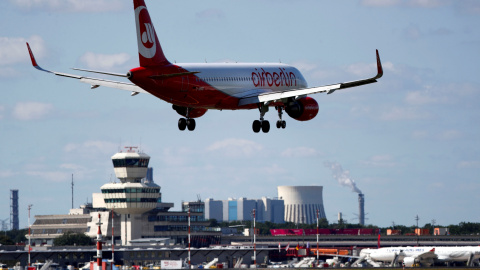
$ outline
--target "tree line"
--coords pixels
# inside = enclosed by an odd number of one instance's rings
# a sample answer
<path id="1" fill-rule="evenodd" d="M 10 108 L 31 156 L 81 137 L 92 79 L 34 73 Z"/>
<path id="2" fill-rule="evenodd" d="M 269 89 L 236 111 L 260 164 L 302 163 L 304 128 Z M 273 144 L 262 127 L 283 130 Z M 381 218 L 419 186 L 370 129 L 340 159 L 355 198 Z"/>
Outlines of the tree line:
<path id="1" fill-rule="evenodd" d="M 386 227 L 381 227 L 373 225 L 363 225 L 352 223 L 348 223 L 341 220 L 337 223 L 330 223 L 325 219 L 319 219 L 319 228 L 334 229 L 350 229 L 357 228 L 380 229 L 381 234 L 386 234 L 386 230 L 389 229 L 400 230 L 402 234 L 410 234 L 415 233 L 416 225 L 407 226 L 403 225 L 398 225 Z M 448 230 L 450 235 L 465 235 L 480 234 L 480 223 L 466 222 L 461 222 L 457 225 L 451 225 L 447 226 L 435 225 L 428 223 L 419 228 L 428 229 L 432 235 L 435 227 L 448 228 Z M 260 235 L 269 235 L 271 229 L 317 229 L 317 224 L 298 224 L 291 222 L 287 222 L 279 224 L 270 222 L 256 222 L 255 226 Z M 242 221 L 222 222 L 218 222 L 213 218 L 210 222 L 210 227 L 236 227 L 239 231 L 245 228 L 253 228 L 253 221 Z"/>
<path id="2" fill-rule="evenodd" d="M 319 228 L 338 229 L 363 228 L 380 229 L 382 234 L 385 234 L 387 229 L 401 230 L 401 234 L 410 234 L 415 232 L 416 225 L 408 226 L 398 225 L 387 227 L 380 227 L 373 225 L 360 225 L 341 221 L 337 223 L 330 223 L 325 219 L 319 219 Z M 457 225 L 451 225 L 447 226 L 435 225 L 428 223 L 421 228 L 430 230 L 430 234 L 433 234 L 434 227 L 441 227 L 448 228 L 450 235 L 476 235 L 480 234 L 480 223 L 468 222 L 461 222 Z M 280 224 L 270 222 L 256 222 L 255 227 L 260 235 L 269 235 L 271 229 L 314 229 L 318 226 L 315 224 L 297 224 L 292 222 L 288 222 Z M 75 245 L 79 246 L 90 245 L 94 243 L 92 239 L 84 234 L 80 233 L 67 232 L 62 235 L 54 239 L 54 246 L 71 246 Z M 13 230 L 0 232 L 0 245 L 25 245 L 29 243 L 26 236 L 28 233 L 28 229 L 22 229 L 20 230 Z M 237 228 L 238 232 L 243 232 L 243 228 L 253 228 L 253 221 L 243 221 L 221 222 L 212 219 L 210 222 L 210 227 L 232 227 Z"/>

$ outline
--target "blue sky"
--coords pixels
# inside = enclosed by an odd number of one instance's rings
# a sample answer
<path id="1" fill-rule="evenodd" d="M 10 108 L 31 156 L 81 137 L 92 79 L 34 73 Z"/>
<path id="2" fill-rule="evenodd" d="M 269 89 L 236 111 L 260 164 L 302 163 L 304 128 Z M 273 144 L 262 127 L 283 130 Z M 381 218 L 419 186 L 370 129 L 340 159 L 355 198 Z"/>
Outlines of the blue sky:
<path id="1" fill-rule="evenodd" d="M 480 203 L 480 157 L 479 130 L 480 78 L 477 71 L 480 58 L 480 2 L 465 0 L 259 1 L 146 1 L 167 59 L 178 62 L 284 62 L 298 67 L 311 86 L 337 83 L 375 75 L 375 49 L 379 49 L 385 73 L 378 83 L 336 92 L 331 95 L 313 95 L 321 107 L 317 118 L 307 122 L 298 122 L 286 116 L 287 126 L 285 130 L 272 129 L 269 134 L 253 134 L 251 122 L 259 117 L 258 111 L 209 111 L 198 120 L 195 132 L 180 132 L 177 128 L 178 116 L 168 103 L 144 94 L 131 97 L 128 92 L 105 88 L 90 90 L 89 85 L 40 72 L 31 67 L 25 43 L 29 42 L 41 66 L 56 71 L 74 73 L 70 68 L 75 67 L 125 73 L 138 64 L 132 1 L 114 0 L 78 0 L 66 1 L 44 0 L 7 0 L 0 3 L 0 143 L 1 220 L 9 217 L 9 189 L 20 189 L 20 227 L 27 226 L 27 204 L 33 204 L 32 215 L 67 213 L 71 205 L 70 184 L 72 172 L 75 179 L 75 207 L 91 199 L 91 195 L 112 178 L 113 170 L 110 158 L 120 147 L 135 145 L 151 156 L 155 182 L 161 186 L 164 202 L 174 202 L 177 210 L 181 201 L 195 200 L 198 194 L 204 199 L 276 197 L 279 185 L 322 185 L 325 210 L 329 221 L 335 222 L 338 211 L 353 224 L 358 213 L 357 196 L 348 185 L 336 180 L 333 171 L 324 164 L 337 164 L 365 195 L 366 223 L 382 226 L 394 224 L 413 225 L 415 216 L 420 216 L 420 226 L 435 220 L 436 224 L 447 225 L 465 221 L 480 222 L 480 218 L 472 209 Z M 273 124 L 278 117 L 271 110 L 265 117 Z"/>

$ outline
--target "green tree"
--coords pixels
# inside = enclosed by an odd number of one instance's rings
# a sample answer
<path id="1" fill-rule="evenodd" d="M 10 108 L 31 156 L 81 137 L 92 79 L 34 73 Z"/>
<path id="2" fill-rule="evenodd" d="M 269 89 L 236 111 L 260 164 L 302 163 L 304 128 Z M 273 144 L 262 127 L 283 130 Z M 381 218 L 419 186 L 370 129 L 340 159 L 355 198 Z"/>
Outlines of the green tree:
<path id="1" fill-rule="evenodd" d="M 71 232 L 69 231 L 58 237 L 54 239 L 54 245 L 57 246 L 75 246 L 73 245 L 81 246 L 85 246 L 92 245 L 93 243 L 91 238 L 82 233 L 77 233 Z"/>
<path id="2" fill-rule="evenodd" d="M 13 245 L 15 244 L 10 237 L 9 237 L 5 235 L 0 235 L 0 244 L 3 245 Z"/>

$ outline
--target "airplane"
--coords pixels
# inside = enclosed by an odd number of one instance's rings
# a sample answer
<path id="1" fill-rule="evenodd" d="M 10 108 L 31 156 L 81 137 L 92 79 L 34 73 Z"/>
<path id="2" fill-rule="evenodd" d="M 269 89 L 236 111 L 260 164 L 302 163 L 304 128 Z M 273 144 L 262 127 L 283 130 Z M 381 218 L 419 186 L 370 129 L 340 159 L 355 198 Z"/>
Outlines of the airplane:
<path id="1" fill-rule="evenodd" d="M 384 74 L 378 51 L 376 49 L 377 75 L 366 79 L 313 87 L 308 87 L 306 80 L 297 68 L 290 65 L 279 63 L 171 63 L 165 56 L 146 6 L 144 0 L 133 0 L 135 17 L 139 60 L 140 66 L 130 70 L 125 74 L 73 68 L 73 70 L 126 78 L 132 83 L 102 79 L 46 70 L 38 65 L 28 41 L 27 46 L 33 66 L 38 70 L 69 78 L 77 79 L 81 82 L 90 84 L 92 90 L 101 86 L 131 91 L 131 97 L 141 93 L 150 94 L 171 104 L 173 109 L 183 117 L 178 120 L 178 129 L 183 130 L 194 130 L 196 126 L 195 118 L 203 116 L 209 109 L 224 110 L 258 109 L 260 114 L 259 120 L 253 120 L 252 128 L 255 133 L 261 132 L 268 133 L 270 129 L 270 123 L 264 117 L 271 107 L 276 109 L 279 119 L 276 124 L 277 129 L 286 128 L 286 122 L 282 117 L 284 111 L 292 118 L 299 121 L 307 121 L 313 119 L 318 113 L 319 109 L 318 102 L 307 95 L 319 93 L 331 94 L 337 90 L 375 83 Z"/>
<path id="2" fill-rule="evenodd" d="M 411 267 L 417 265 L 426 266 L 430 266 L 434 264 L 456 262 L 464 262 L 468 266 L 472 266 L 474 262 L 478 263 L 480 256 L 480 246 L 448 247 L 429 246 L 431 247 L 388 247 L 376 249 L 365 249 L 361 250 L 358 260 L 354 263 L 355 265 L 364 261 L 377 267 L 382 266 L 378 262 L 390 263 L 390 266 L 395 266 L 399 262 L 403 262 L 404 266 Z"/>

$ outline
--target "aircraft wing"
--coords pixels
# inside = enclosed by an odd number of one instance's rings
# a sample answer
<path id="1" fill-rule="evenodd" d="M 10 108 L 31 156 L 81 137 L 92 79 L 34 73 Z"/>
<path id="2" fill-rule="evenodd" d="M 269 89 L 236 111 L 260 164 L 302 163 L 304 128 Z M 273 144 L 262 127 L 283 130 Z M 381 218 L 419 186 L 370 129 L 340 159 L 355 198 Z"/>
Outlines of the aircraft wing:
<path id="1" fill-rule="evenodd" d="M 438 256 L 435 253 L 435 248 L 432 249 L 427 251 L 426 251 L 415 256 L 415 258 L 422 259 L 426 259 L 435 258 Z"/>
<path id="2" fill-rule="evenodd" d="M 383 76 L 383 70 L 380 59 L 379 54 L 377 49 L 376 51 L 377 69 L 377 75 L 371 78 L 360 80 L 335 84 L 324 86 L 308 88 L 301 89 L 297 89 L 275 92 L 261 93 L 257 95 L 245 96 L 239 99 L 239 106 L 258 103 L 264 103 L 278 101 L 283 100 L 294 97 L 294 98 L 304 96 L 309 94 L 313 94 L 327 92 L 327 94 L 330 94 L 337 90 L 354 87 L 377 82 L 377 80 Z"/>
<path id="3" fill-rule="evenodd" d="M 60 76 L 77 79 L 84 83 L 90 84 L 92 89 L 102 86 L 124 90 L 133 92 L 130 94 L 133 96 L 139 93 L 145 93 L 149 94 L 148 92 L 137 86 L 131 83 L 115 81 L 108 80 L 96 78 L 87 77 L 71 74 L 56 72 L 44 69 L 39 66 L 36 61 L 32 51 L 28 43 L 27 44 L 27 48 L 28 48 L 32 64 L 38 70 L 54 74 L 55 75 Z M 86 71 L 116 76 L 125 77 L 127 75 L 112 73 L 83 70 L 81 71 Z M 81 70 L 80 68 L 76 70 Z"/>

